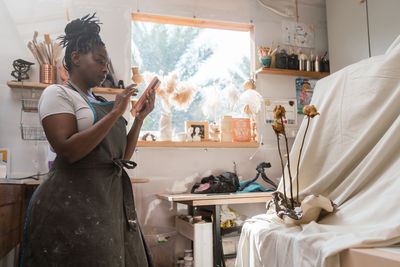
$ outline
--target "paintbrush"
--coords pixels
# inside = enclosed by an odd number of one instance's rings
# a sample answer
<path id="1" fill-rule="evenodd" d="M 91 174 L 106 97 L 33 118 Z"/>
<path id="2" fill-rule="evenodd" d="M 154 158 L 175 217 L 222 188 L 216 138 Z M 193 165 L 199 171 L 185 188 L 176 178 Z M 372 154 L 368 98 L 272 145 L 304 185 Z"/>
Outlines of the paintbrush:
<path id="1" fill-rule="evenodd" d="M 49 62 L 52 66 L 53 62 L 53 55 L 52 42 L 50 37 L 48 33 L 47 33 L 45 34 L 44 35 L 44 42 L 47 48 L 48 55 L 49 61 Z"/>
<path id="2" fill-rule="evenodd" d="M 62 47 L 57 43 L 53 43 L 53 55 L 54 65 L 57 65 L 57 61 L 59 57 L 60 56 L 62 51 Z"/>
<path id="3" fill-rule="evenodd" d="M 36 49 L 36 48 L 32 42 L 28 42 L 27 46 L 32 53 L 33 55 L 40 65 L 44 64 L 43 63 L 39 55 L 37 50 Z"/>

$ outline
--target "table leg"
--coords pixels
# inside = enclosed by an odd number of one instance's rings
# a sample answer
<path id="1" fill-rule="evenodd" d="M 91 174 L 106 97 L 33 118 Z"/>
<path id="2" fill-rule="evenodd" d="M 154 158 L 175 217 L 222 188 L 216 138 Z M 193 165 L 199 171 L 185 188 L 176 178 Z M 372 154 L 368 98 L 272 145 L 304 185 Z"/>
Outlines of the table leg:
<path id="1" fill-rule="evenodd" d="M 214 261 L 214 267 L 221 267 L 221 266 L 225 267 L 225 263 L 224 261 L 222 245 L 221 231 L 220 224 L 221 224 L 220 217 L 220 207 L 219 205 L 215 205 L 212 209 L 213 209 L 213 214 L 214 218 L 213 223 L 213 241 Z"/>

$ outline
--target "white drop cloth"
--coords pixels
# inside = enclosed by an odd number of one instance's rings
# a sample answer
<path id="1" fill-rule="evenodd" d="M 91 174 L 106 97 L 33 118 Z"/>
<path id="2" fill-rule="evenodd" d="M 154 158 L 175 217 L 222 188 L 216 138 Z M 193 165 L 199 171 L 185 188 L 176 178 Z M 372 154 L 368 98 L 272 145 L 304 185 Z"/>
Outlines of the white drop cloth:
<path id="1" fill-rule="evenodd" d="M 384 55 L 367 59 L 347 67 L 321 80 L 317 83 L 311 104 L 316 106 L 321 115 L 312 119 L 304 146 L 300 168 L 300 198 L 310 194 L 323 194 L 339 206 L 337 212 L 326 217 L 317 223 L 313 222 L 302 226 L 285 226 L 270 221 L 267 214 L 258 215 L 244 225 L 238 249 L 237 266 L 306 267 L 340 267 L 338 252 L 351 247 L 370 247 L 385 246 L 400 242 L 400 62 L 400 35 Z M 306 124 L 304 119 L 289 157 L 292 159 L 291 172 L 295 177 L 298 154 Z"/>

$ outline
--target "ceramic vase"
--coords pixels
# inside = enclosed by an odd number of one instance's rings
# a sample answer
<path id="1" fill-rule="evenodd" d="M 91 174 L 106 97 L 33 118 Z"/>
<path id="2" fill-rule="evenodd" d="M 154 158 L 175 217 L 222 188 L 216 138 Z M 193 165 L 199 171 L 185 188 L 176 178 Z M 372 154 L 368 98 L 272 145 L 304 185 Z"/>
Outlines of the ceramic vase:
<path id="1" fill-rule="evenodd" d="M 159 128 L 160 136 L 159 140 L 162 141 L 171 141 L 172 139 L 172 116 L 170 113 L 162 112 L 160 120 Z"/>
<path id="2" fill-rule="evenodd" d="M 143 77 L 142 76 L 139 72 L 139 67 L 133 67 L 131 68 L 132 72 L 132 79 L 131 77 L 132 81 L 136 84 L 140 84 L 143 80 Z"/>

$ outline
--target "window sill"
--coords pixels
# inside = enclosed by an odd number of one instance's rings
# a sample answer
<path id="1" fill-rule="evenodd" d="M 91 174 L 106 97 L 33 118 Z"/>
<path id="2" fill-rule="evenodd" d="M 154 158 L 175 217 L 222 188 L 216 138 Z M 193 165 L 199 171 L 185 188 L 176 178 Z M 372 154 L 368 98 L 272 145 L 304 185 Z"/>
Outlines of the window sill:
<path id="1" fill-rule="evenodd" d="M 137 146 L 138 147 L 178 147 L 201 148 L 257 148 L 259 147 L 259 143 L 255 141 L 247 142 L 215 142 L 211 141 L 191 142 L 185 142 L 165 141 L 138 141 Z"/>

